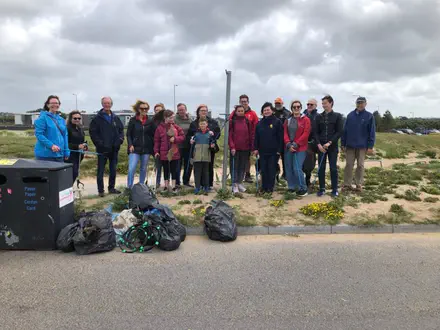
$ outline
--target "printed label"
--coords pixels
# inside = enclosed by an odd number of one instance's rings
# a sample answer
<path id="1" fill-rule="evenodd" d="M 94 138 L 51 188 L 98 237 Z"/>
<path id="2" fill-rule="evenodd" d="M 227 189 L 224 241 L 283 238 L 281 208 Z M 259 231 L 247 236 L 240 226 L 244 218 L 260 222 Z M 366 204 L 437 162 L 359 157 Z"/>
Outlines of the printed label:
<path id="1" fill-rule="evenodd" d="M 18 160 L 19 159 L 0 159 L 0 165 L 11 166 L 15 164 Z"/>
<path id="2" fill-rule="evenodd" d="M 69 188 L 59 192 L 59 207 L 61 208 L 73 202 L 74 200 L 74 198 L 73 187 Z"/>

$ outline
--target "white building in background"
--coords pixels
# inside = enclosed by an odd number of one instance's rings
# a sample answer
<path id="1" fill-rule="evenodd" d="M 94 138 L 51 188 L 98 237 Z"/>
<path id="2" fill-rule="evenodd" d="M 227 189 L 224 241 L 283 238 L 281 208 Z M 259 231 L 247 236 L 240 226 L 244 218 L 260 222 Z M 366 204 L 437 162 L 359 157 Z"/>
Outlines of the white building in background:
<path id="1" fill-rule="evenodd" d="M 14 117 L 14 121 L 15 125 L 20 126 L 34 126 L 35 121 L 39 118 L 39 113 L 34 113 L 30 114 L 15 114 Z"/>

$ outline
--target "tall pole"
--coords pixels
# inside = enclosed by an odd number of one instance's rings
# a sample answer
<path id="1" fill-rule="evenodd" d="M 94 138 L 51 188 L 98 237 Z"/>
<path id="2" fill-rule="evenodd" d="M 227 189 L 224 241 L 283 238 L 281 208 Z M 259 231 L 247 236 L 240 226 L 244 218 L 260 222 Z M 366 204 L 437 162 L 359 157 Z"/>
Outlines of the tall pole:
<path id="1" fill-rule="evenodd" d="M 176 87 L 179 85 L 175 84 L 174 84 L 174 111 L 176 111 Z"/>
<path id="2" fill-rule="evenodd" d="M 75 96 L 76 102 L 76 109 L 74 110 L 78 110 L 78 101 L 77 94 L 75 93 L 72 94 Z"/>
<path id="3" fill-rule="evenodd" d="M 227 70 L 225 70 L 227 78 L 226 85 L 226 95 L 225 118 L 224 135 L 223 166 L 222 185 L 222 189 L 226 191 L 226 186 L 228 167 L 228 141 L 229 129 L 229 125 L 227 122 L 229 118 L 230 110 L 231 88 L 231 76 L 232 72 Z"/>

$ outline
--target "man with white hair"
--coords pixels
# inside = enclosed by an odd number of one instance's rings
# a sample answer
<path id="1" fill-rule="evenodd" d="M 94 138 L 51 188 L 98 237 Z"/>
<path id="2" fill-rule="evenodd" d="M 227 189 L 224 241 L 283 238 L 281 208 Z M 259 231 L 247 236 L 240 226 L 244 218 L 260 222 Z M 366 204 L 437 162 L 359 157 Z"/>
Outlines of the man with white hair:
<path id="1" fill-rule="evenodd" d="M 99 153 L 98 157 L 97 180 L 98 192 L 100 197 L 104 197 L 104 173 L 107 160 L 109 160 L 109 177 L 108 192 L 111 194 L 120 194 L 121 192 L 115 188 L 116 178 L 116 170 L 118 162 L 118 154 L 121 146 L 124 140 L 124 126 L 120 118 L 111 111 L 113 104 L 111 97 L 106 96 L 101 99 L 102 108 L 91 122 L 89 129 L 90 136 L 96 148 L 96 152 Z"/>
<path id="2" fill-rule="evenodd" d="M 303 165 L 303 170 L 305 174 L 307 187 L 310 187 L 312 173 L 316 165 L 316 155 L 318 151 L 317 149 L 317 145 L 314 138 L 314 134 L 315 120 L 318 114 L 317 105 L 317 100 L 312 98 L 308 100 L 307 104 L 307 108 L 304 113 L 309 119 L 311 123 L 311 130 L 308 143 L 308 149 L 306 154 L 306 158 Z"/>

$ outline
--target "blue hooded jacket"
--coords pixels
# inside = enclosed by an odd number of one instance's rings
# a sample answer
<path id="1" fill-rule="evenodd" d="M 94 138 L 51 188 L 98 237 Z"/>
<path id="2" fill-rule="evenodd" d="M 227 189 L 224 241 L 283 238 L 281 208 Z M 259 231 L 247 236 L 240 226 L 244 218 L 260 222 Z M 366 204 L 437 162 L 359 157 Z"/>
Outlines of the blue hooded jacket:
<path id="1" fill-rule="evenodd" d="M 341 146 L 350 148 L 359 149 L 373 149 L 375 142 L 376 132 L 374 116 L 369 112 L 365 110 L 360 112 L 355 110 L 348 114 L 344 127 L 343 134 L 341 140 Z"/>
<path id="2" fill-rule="evenodd" d="M 68 144 L 68 132 L 65 121 L 61 116 L 52 114 L 48 111 L 41 111 L 39 117 L 35 122 L 35 135 L 37 139 L 34 151 L 36 157 L 55 158 L 62 158 L 71 156 Z M 51 149 L 53 145 L 59 146 L 60 150 L 59 152 L 53 152 Z M 59 125 L 59 129 L 55 123 L 55 122 Z"/>

